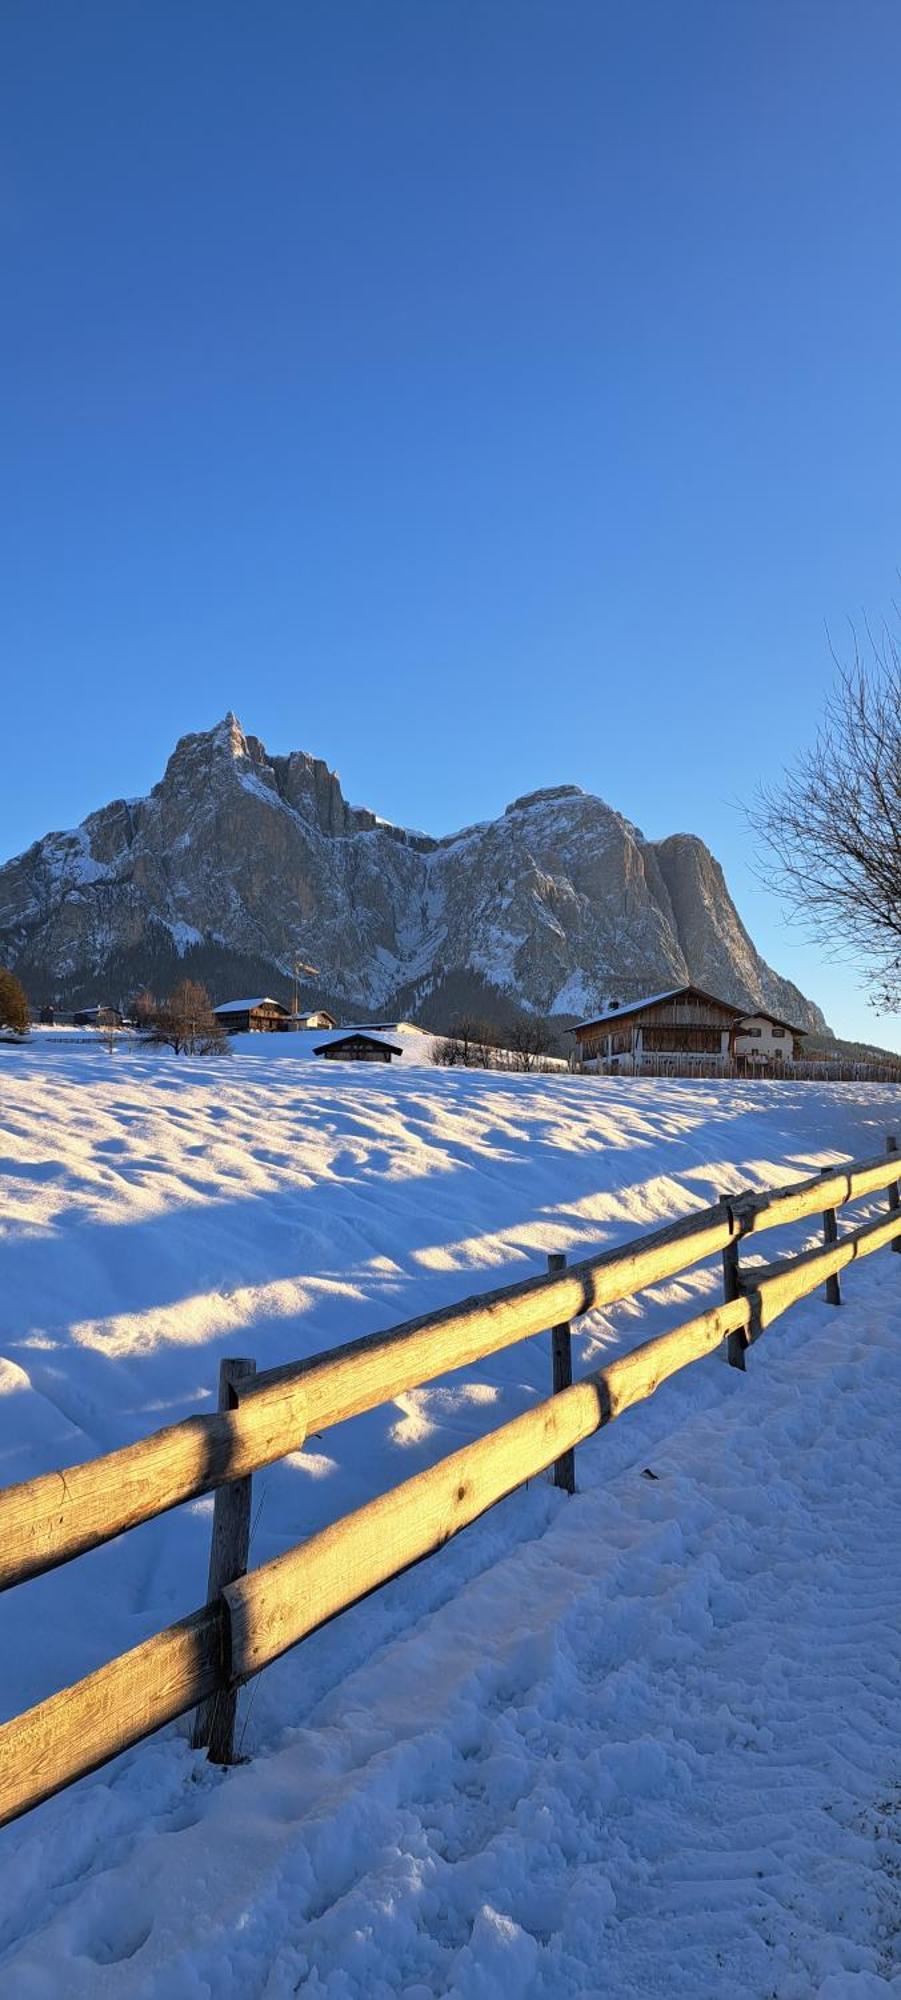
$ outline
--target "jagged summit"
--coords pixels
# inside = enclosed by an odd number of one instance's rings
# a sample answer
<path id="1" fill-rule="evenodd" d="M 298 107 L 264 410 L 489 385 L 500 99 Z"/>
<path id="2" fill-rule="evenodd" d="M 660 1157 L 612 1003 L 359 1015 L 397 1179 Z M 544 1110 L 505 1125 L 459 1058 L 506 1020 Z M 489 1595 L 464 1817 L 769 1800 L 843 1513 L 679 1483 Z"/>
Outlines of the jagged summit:
<path id="1" fill-rule="evenodd" d="M 185 959 L 226 998 L 252 984 L 288 975 L 296 952 L 320 968 L 319 997 L 344 1008 L 417 1011 L 433 1018 L 464 1005 L 519 1004 L 544 1013 L 583 1017 L 618 987 L 659 989 L 692 980 L 741 1004 L 760 1004 L 811 1027 L 823 1025 L 819 1011 L 761 959 L 734 909 L 721 869 L 702 841 L 688 833 L 651 843 L 620 813 L 575 785 L 559 784 L 516 798 L 500 818 L 439 839 L 394 825 L 346 801 L 338 776 L 323 760 L 302 751 L 272 756 L 230 709 L 212 729 L 182 736 L 148 798 L 111 803 L 71 832 L 50 834 L 0 870 L 0 958 L 19 972 L 35 997 L 93 998 L 100 986 L 118 996 L 146 980 L 161 987 Z"/>
<path id="2" fill-rule="evenodd" d="M 534 807 L 574 798 L 582 798 L 586 796 L 582 788 L 573 784 L 562 784 L 557 786 L 542 788 L 518 797 L 505 808 L 505 816 Z"/>

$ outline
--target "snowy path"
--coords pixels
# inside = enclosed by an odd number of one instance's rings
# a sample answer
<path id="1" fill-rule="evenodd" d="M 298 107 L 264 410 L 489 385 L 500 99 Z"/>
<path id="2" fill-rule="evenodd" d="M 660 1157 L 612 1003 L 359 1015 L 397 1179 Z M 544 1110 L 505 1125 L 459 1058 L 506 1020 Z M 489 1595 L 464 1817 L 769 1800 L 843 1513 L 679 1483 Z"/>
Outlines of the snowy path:
<path id="1" fill-rule="evenodd" d="M 339 1684 L 278 1747 L 222 1780 L 201 1769 L 193 1787 L 184 1747 L 161 1812 L 161 1746 L 134 1759 L 83 1808 L 57 1802 L 54 1827 L 27 1835 L 5 1880 L 14 1897 L 36 1869 L 60 1910 L 34 1909 L 32 1937 L 2 1960 L 3 1990 L 23 1995 L 268 1996 L 506 1996 L 774 1995 L 779 2000 L 865 2000 L 900 1988 L 901 1755 L 898 1392 L 901 1381 L 901 1273 L 887 1256 L 880 1271 L 857 1274 L 854 1301 L 839 1315 L 812 1304 L 753 1354 L 747 1377 L 730 1376 L 727 1404 L 687 1420 L 653 1455 L 653 1481 L 635 1467 L 556 1506 L 545 1532 L 504 1556 Z M 580 1471 L 597 1474 L 604 1438 L 582 1449 Z"/>
<path id="2" fill-rule="evenodd" d="M 221 1776 L 168 1731 L 0 1836 L 0 1993 L 15 2000 L 120 1995 L 150 2000 L 277 2000 L 296 1992 L 342 2000 L 682 1995 L 693 2000 L 871 2000 L 901 1988 L 901 1589 L 901 1260 L 885 1254 L 848 1276 L 842 1313 L 810 1301 L 761 1342 L 743 1378 L 712 1357 L 580 1451 L 575 1501 L 537 1480 L 431 1561 L 335 1623 L 264 1675 L 244 1709 L 249 1765 Z M 527 1247 L 608 1238 L 786 1163 L 815 1165 L 830 1149 L 866 1152 L 898 1118 L 898 1093 L 597 1089 L 575 1082 L 490 1086 L 486 1079 L 379 1080 L 343 1098 L 332 1083 L 306 1104 L 245 1080 L 117 1082 L 89 1093 L 73 1072 L 53 1083 L 54 1140 L 23 1084 L 8 1152 L 24 1168 L 4 1250 L 12 1276 L 3 1439 L 27 1471 L 71 1433 L 72 1457 L 177 1413 L 235 1332 L 220 1320 L 243 1279 L 242 1312 L 278 1357 L 350 1310 L 376 1324 L 435 1299 L 514 1274 Z M 209 1513 L 175 1517 L 5 1599 L 4 1702 L 13 1707 L 196 1601 Z M 540 1341 L 398 1410 L 332 1433 L 261 1489 L 260 1559 L 327 1515 L 502 1418 L 547 1383 Z M 582 1360 L 637 1337 L 629 1311 L 587 1328 Z M 328 1292 L 324 1249 L 335 1267 L 363 1217 L 368 1231 L 345 1289 Z M 641 1333 L 674 1321 L 687 1292 L 672 1285 L 646 1302 Z M 179 1175 L 188 1153 L 206 1186 L 187 1191 Z M 248 1223 L 224 1188 L 243 1174 Z M 166 1164 L 166 1190 L 146 1195 L 155 1159 Z M 114 1201 L 133 1262 L 108 1225 Z M 148 1229 L 157 1261 L 133 1254 Z"/>

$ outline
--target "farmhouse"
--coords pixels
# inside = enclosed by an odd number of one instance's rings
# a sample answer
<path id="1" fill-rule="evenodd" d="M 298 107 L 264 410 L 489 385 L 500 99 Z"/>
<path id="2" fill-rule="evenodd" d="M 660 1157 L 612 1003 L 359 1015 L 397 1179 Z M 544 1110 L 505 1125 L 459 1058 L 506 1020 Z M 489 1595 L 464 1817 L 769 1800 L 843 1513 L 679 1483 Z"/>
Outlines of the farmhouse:
<path id="1" fill-rule="evenodd" d="M 574 1030 L 581 1062 L 606 1061 L 631 1070 L 664 1061 L 688 1058 L 714 1068 L 735 1060 L 753 1062 L 789 1061 L 796 1055 L 801 1031 L 761 1011 L 746 1016 L 735 1006 L 693 985 L 687 985 L 629 1002 L 610 1001 L 598 1017 L 579 1023 Z"/>
<path id="2" fill-rule="evenodd" d="M 123 1017 L 116 1007 L 104 1003 L 75 1011 L 72 1017 L 73 1025 L 80 1027 L 108 1028 L 109 1027 L 122 1027 Z"/>
<path id="3" fill-rule="evenodd" d="M 795 1060 L 800 1052 L 800 1042 L 803 1031 L 775 1017 L 759 1012 L 741 1018 L 736 1024 L 733 1036 L 733 1052 L 736 1058 L 749 1062 L 777 1062 Z"/>
<path id="4" fill-rule="evenodd" d="M 227 1033 L 232 1034 L 251 1032 L 274 1032 L 287 1028 L 289 1021 L 288 1009 L 275 999 L 266 996 L 229 1001 L 214 1008 L 215 1016 Z"/>
<path id="5" fill-rule="evenodd" d="M 388 1042 L 368 1032 L 358 1031 L 346 1034 L 337 1034 L 327 1042 L 318 1045 L 313 1052 L 315 1056 L 327 1059 L 345 1059 L 357 1061 L 390 1063 L 393 1056 L 401 1057 L 403 1052 L 400 1046 Z"/>
<path id="6" fill-rule="evenodd" d="M 292 1030 L 336 1029 L 338 1024 L 335 1017 L 326 1009 L 319 1009 L 305 1014 L 297 1013 L 291 1014 L 285 1026 Z"/>

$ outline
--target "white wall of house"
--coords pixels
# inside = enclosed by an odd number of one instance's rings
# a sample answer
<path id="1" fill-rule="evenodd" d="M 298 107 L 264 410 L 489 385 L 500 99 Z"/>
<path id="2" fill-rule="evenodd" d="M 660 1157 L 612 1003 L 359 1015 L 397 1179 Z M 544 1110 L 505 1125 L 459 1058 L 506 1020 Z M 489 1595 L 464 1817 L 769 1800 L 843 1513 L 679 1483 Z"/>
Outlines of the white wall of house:
<path id="1" fill-rule="evenodd" d="M 773 1022 L 763 1015 L 753 1015 L 742 1019 L 736 1030 L 734 1047 L 736 1056 L 745 1059 L 770 1062 L 783 1060 L 790 1061 L 793 1055 L 793 1038 L 790 1031 Z"/>

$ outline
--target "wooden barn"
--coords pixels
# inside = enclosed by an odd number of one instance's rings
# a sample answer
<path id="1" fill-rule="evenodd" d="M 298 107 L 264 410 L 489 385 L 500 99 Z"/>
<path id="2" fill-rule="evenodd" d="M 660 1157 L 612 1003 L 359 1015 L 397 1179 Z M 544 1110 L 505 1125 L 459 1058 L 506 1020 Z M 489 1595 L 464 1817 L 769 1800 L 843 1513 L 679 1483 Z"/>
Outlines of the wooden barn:
<path id="1" fill-rule="evenodd" d="M 317 1046 L 313 1052 L 315 1056 L 330 1060 L 347 1060 L 390 1063 L 393 1056 L 401 1057 L 403 1052 L 400 1047 L 367 1032 L 358 1031 L 347 1034 L 337 1034 L 330 1040 Z"/>
<path id="2" fill-rule="evenodd" d="M 277 1032 L 285 1029 L 289 1022 L 289 1010 L 276 1000 L 268 996 L 229 1001 L 214 1008 L 215 1016 L 227 1033 L 232 1034 L 251 1032 Z"/>
<path id="3" fill-rule="evenodd" d="M 739 1015 L 734 1003 L 726 1002 L 691 984 L 629 1002 L 611 1000 L 601 1014 L 574 1027 L 581 1061 L 615 1061 L 628 1068 L 639 1068 L 645 1056 L 656 1060 L 672 1056 L 728 1061 L 732 1055 L 733 1033 Z"/>

